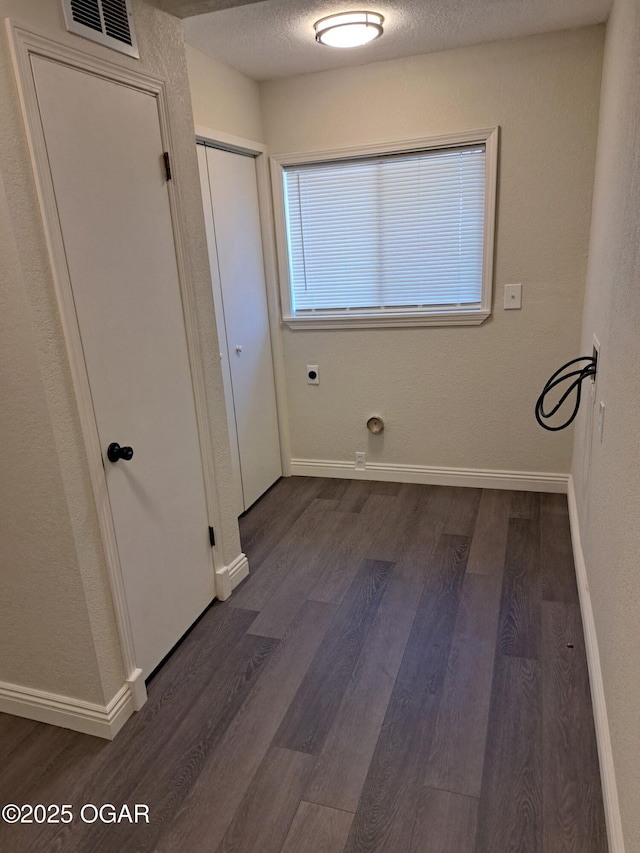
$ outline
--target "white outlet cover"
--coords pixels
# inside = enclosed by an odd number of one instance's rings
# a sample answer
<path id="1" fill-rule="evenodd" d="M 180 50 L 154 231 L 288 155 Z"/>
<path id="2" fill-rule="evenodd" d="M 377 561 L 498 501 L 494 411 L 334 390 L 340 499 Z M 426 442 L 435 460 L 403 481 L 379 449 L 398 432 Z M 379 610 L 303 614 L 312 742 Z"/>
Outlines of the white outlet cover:
<path id="1" fill-rule="evenodd" d="M 522 284 L 508 284 L 504 286 L 504 310 L 519 309 L 522 307 Z"/>
<path id="2" fill-rule="evenodd" d="M 306 375 L 307 383 L 317 385 L 319 384 L 319 372 L 318 365 L 306 365 Z"/>

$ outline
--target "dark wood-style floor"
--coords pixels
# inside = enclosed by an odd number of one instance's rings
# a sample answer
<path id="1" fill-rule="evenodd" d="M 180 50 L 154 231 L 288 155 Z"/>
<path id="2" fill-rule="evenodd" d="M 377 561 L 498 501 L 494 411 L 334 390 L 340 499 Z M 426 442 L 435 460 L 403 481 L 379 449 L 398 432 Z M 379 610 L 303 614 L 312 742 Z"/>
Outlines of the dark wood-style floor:
<path id="1" fill-rule="evenodd" d="M 12 853 L 27 851 L 211 853 L 369 853 L 605 853 L 607 846 L 586 661 L 564 496 L 292 477 L 281 481 L 241 520 L 241 531 L 252 574 L 226 603 L 213 605 L 149 685 L 149 701 L 112 743 L 0 714 L 0 803 L 95 803 L 147 803 L 150 808 L 150 825 L 104 825 L 0 826 L 0 849 Z"/>

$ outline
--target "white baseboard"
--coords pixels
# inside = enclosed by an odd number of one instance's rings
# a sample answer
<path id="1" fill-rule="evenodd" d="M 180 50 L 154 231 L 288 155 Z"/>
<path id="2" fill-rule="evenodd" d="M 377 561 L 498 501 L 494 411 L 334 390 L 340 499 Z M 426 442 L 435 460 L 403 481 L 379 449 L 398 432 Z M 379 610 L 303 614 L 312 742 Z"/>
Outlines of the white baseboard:
<path id="1" fill-rule="evenodd" d="M 147 701 L 147 695 L 146 684 L 144 679 L 142 669 L 136 668 L 126 680 L 128 686 L 130 691 L 134 710 L 138 712 Z"/>
<path id="2" fill-rule="evenodd" d="M 586 649 L 597 743 L 609 848 L 609 853 L 625 853 L 625 849 L 620 812 L 607 711 L 595 623 L 588 581 L 587 569 L 581 543 L 579 519 L 573 479 L 569 478 L 568 501 L 573 551 Z"/>
<path id="3" fill-rule="evenodd" d="M 70 729 L 87 734 L 112 740 L 134 711 L 132 694 L 128 684 L 123 685 L 114 698 L 106 705 L 90 703 L 68 697 L 11 684 L 0 682 L 0 712 Z"/>
<path id="4" fill-rule="evenodd" d="M 355 469 L 353 462 L 331 460 L 291 459 L 291 474 L 295 476 L 311 476 L 384 481 L 438 485 L 476 487 L 527 491 L 567 493 L 569 474 L 491 470 L 453 468 L 447 467 L 378 463 L 368 463 L 365 469 L 361 471 Z"/>
<path id="5" fill-rule="evenodd" d="M 226 600 L 231 594 L 234 588 L 249 575 L 249 565 L 248 560 L 245 554 L 241 553 L 228 565 L 216 571 L 216 594 L 218 599 L 222 601 Z"/>
<path id="6" fill-rule="evenodd" d="M 249 566 L 248 559 L 244 553 L 242 553 L 228 566 L 228 570 L 232 591 L 243 580 L 249 575 Z"/>

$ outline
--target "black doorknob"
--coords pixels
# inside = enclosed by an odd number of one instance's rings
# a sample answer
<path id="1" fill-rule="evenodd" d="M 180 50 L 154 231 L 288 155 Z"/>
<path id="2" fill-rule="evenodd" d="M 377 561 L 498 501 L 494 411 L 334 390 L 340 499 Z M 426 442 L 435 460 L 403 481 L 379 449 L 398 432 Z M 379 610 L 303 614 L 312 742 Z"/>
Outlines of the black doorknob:
<path id="1" fill-rule="evenodd" d="M 117 443 L 114 442 L 109 445 L 107 451 L 107 456 L 110 462 L 114 463 L 121 459 L 128 461 L 133 457 L 133 449 L 129 446 L 122 447 Z"/>

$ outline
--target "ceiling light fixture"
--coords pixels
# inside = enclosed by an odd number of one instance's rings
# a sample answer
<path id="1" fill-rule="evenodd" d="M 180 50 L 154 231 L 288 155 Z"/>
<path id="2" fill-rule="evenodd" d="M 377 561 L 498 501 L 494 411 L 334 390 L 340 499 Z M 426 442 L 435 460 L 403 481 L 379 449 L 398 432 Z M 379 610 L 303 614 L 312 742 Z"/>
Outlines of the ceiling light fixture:
<path id="1" fill-rule="evenodd" d="M 381 14 L 370 12 L 344 12 L 346 13 L 335 14 L 321 19 L 314 24 L 316 41 L 324 45 L 341 48 L 349 48 L 365 45 L 382 35 L 384 18 Z"/>

